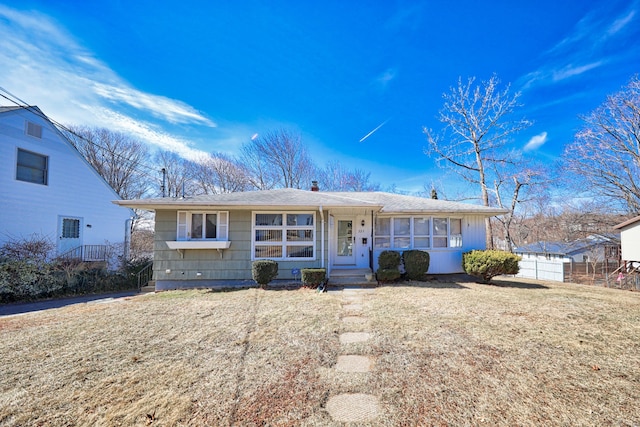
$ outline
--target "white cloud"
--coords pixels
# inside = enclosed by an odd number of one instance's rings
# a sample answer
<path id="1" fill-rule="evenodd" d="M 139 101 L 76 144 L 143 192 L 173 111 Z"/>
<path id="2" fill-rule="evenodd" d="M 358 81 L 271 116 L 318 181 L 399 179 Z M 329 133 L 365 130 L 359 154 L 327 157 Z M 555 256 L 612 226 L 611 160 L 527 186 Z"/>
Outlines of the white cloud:
<path id="1" fill-rule="evenodd" d="M 393 68 L 389 68 L 376 78 L 376 82 L 382 86 L 382 88 L 386 88 L 386 87 L 390 82 L 396 78 L 397 74 L 397 70 Z"/>
<path id="2" fill-rule="evenodd" d="M 572 64 L 566 66 L 559 70 L 553 70 L 553 80 L 555 82 L 579 75 L 601 66 L 606 62 L 602 61 L 598 61 L 591 63 L 577 66 Z"/>
<path id="3" fill-rule="evenodd" d="M 531 151 L 539 149 L 540 147 L 546 143 L 547 139 L 547 132 L 543 132 L 537 135 L 536 135 L 530 139 L 524 147 L 524 151 Z"/>
<path id="4" fill-rule="evenodd" d="M 610 26 L 607 32 L 607 35 L 614 35 L 623 29 L 635 18 L 636 12 L 635 10 L 630 10 L 626 15 L 622 16 L 613 22 Z"/>
<path id="5" fill-rule="evenodd" d="M 132 86 L 80 44 L 58 23 L 48 16 L 32 11 L 24 12 L 0 4 L 0 74 L 2 78 L 1 86 L 29 104 L 37 105 L 50 117 L 60 123 L 106 127 L 116 131 L 129 133 L 141 140 L 164 149 L 172 150 L 190 159 L 201 154 L 198 150 L 194 150 L 187 140 L 162 130 L 164 126 L 185 124 L 210 128 L 215 127 L 215 123 L 191 106 L 181 101 L 141 91 Z"/>
<path id="6" fill-rule="evenodd" d="M 587 77 L 589 72 L 598 68 L 613 65 L 623 56 L 628 55 L 629 49 L 621 48 L 626 44 L 618 42 L 626 37 L 631 44 L 631 39 L 635 27 L 632 23 L 636 20 L 637 10 L 637 3 L 610 18 L 605 7 L 593 9 L 577 22 L 565 37 L 544 53 L 540 67 L 520 78 L 519 83 L 522 89 L 528 89 L 534 86 L 551 85 L 583 76 Z"/>

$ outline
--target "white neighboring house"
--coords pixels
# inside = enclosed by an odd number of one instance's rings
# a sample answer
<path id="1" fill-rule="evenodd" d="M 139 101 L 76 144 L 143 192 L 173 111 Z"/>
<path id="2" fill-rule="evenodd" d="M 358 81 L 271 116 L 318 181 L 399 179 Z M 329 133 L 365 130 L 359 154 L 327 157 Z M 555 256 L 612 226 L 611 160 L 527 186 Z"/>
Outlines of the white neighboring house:
<path id="1" fill-rule="evenodd" d="M 65 255 L 86 260 L 107 260 L 107 256 L 126 255 L 125 242 L 129 241 L 128 236 L 129 222 L 133 214 L 131 210 L 116 206 L 111 201 L 121 198 L 36 106 L 28 107 L 0 107 L 0 198 L 2 205 L 0 209 L 0 244 L 13 240 L 27 239 L 35 235 L 47 238 L 55 242 L 57 256 Z M 107 252 L 106 247 L 119 248 L 115 254 Z"/>
<path id="2" fill-rule="evenodd" d="M 621 234 L 621 258 L 625 267 L 628 271 L 633 270 L 640 270 L 640 215 L 615 226 L 614 229 L 619 230 Z"/>
<path id="3" fill-rule="evenodd" d="M 514 249 L 514 253 L 522 258 L 519 264 L 520 270 L 518 277 L 557 281 L 563 282 L 565 278 L 565 271 L 573 271 L 573 263 L 599 263 L 612 259 L 612 254 L 617 254 L 619 237 L 616 233 L 607 236 L 599 235 L 591 235 L 586 238 L 568 242 L 551 242 L 541 241 L 518 247 Z M 617 262 L 617 256 L 613 257 Z"/>

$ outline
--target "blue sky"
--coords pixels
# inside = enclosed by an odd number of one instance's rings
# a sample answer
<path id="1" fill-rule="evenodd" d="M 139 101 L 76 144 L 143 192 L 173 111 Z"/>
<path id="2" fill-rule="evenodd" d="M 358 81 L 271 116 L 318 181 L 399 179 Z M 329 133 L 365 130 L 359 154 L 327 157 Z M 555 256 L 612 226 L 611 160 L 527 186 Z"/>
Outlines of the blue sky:
<path id="1" fill-rule="evenodd" d="M 580 125 L 578 115 L 589 113 L 640 71 L 640 0 L 436 1 L 281 1 L 259 2 L 185 1 L 175 2 L 106 0 L 102 1 L 0 1 L 0 87 L 30 104 L 37 105 L 50 117 L 62 123 L 103 126 L 128 133 L 154 146 L 192 157 L 203 151 L 233 154 L 254 135 L 284 127 L 299 131 L 318 165 L 333 159 L 371 172 L 372 181 L 409 192 L 433 185 L 446 188 L 449 179 L 423 151 L 426 144 L 423 127 L 442 128 L 436 117 L 443 103 L 442 96 L 460 77 L 487 80 L 493 73 L 521 93 L 519 114 L 535 123 L 513 139 L 514 147 L 525 149 L 527 158 L 550 162 L 556 159 Z"/>

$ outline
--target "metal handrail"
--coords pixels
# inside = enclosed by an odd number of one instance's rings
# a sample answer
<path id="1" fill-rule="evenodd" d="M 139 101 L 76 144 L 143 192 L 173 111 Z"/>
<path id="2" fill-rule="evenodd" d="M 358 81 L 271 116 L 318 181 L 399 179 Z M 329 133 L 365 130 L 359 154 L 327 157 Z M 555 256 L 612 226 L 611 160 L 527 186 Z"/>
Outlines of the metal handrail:
<path id="1" fill-rule="evenodd" d="M 59 259 L 70 260 L 93 261 L 107 261 L 107 245 L 81 245 L 66 252 L 62 254 L 57 257 Z"/>
<path id="2" fill-rule="evenodd" d="M 137 280 L 138 290 L 142 289 L 144 282 L 144 287 L 152 280 L 153 272 L 153 261 L 151 261 L 142 268 L 137 274 Z"/>

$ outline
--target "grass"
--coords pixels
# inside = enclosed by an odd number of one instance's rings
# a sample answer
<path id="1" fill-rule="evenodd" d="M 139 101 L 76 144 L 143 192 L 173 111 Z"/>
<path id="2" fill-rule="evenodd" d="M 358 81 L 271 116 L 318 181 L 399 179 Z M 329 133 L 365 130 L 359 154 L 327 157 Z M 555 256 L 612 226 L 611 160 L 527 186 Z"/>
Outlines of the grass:
<path id="1" fill-rule="evenodd" d="M 331 396 L 342 393 L 370 393 L 379 397 L 383 412 L 372 425 L 474 425 L 482 426 L 597 425 L 640 426 L 640 293 L 574 285 L 509 280 L 496 280 L 497 286 L 471 283 L 417 283 L 380 287 L 362 303 L 369 324 L 343 323 L 342 297 L 308 290 L 248 290 L 220 293 L 202 291 L 168 292 L 103 304 L 84 304 L 43 312 L 0 318 L 0 426 L 35 425 L 96 426 L 139 425 L 166 426 L 182 425 L 249 426 L 335 425 L 323 407 Z M 376 360 L 372 373 L 342 373 L 333 369 L 340 354 L 365 354 Z M 367 330 L 373 334 L 369 342 L 339 345 L 340 332 Z"/>

